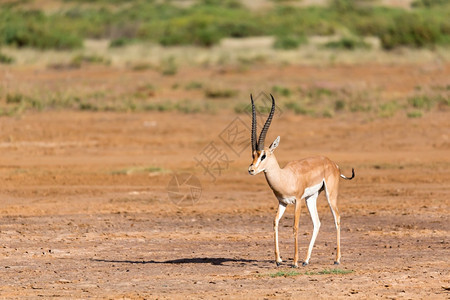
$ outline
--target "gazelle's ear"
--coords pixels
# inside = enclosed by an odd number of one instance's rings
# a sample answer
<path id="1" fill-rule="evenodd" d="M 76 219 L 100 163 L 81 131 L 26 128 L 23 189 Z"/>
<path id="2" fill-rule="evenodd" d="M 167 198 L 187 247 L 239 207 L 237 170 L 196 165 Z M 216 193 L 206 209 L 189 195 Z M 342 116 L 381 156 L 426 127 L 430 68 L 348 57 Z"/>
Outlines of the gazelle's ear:
<path id="1" fill-rule="evenodd" d="M 270 146 L 269 148 L 270 152 L 272 152 L 278 147 L 280 140 L 280 136 L 278 136 Z"/>

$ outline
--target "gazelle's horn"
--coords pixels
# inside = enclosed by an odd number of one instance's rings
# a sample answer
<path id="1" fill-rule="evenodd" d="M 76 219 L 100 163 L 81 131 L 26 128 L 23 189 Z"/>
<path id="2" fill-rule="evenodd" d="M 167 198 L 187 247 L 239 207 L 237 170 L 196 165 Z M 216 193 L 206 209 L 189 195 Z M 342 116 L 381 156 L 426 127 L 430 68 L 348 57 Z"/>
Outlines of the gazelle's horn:
<path id="1" fill-rule="evenodd" d="M 251 93 L 252 114 L 252 130 L 251 137 L 252 153 L 256 150 L 257 146 L 257 135 L 256 130 L 257 132 L 257 126 L 256 113 L 253 98 Z"/>
<path id="2" fill-rule="evenodd" d="M 267 132 L 269 128 L 274 114 L 275 108 L 275 100 L 273 96 L 271 94 L 272 102 L 272 107 L 268 117 L 261 132 L 257 146 L 257 150 L 263 150 L 264 148 L 264 143 Z"/>

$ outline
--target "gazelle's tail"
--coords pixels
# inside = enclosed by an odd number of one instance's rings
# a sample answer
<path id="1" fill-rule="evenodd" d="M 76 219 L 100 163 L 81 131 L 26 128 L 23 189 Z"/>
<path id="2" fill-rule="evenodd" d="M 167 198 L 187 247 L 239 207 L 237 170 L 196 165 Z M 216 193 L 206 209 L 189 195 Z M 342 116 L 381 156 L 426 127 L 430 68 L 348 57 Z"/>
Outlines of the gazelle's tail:
<path id="1" fill-rule="evenodd" d="M 346 177 L 345 175 L 341 174 L 340 176 L 344 179 L 348 180 L 352 180 L 355 176 L 354 168 L 352 168 L 352 176 L 350 177 Z"/>

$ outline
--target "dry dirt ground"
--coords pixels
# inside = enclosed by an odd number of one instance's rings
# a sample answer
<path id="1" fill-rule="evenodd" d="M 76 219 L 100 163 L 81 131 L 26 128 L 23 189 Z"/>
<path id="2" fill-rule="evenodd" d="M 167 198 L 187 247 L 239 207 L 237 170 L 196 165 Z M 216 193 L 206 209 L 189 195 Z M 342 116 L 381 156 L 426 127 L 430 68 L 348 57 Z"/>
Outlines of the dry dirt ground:
<path id="1" fill-rule="evenodd" d="M 322 224 L 309 267 L 299 267 L 297 276 L 276 276 L 278 271 L 289 272 L 293 256 L 292 222 L 293 212 L 290 206 L 280 225 L 281 252 L 284 262 L 279 268 L 274 265 L 272 224 L 277 204 L 262 174 L 255 177 L 246 174 L 251 155 L 248 148 L 240 154 L 232 151 L 221 139 L 221 134 L 238 116 L 231 112 L 204 115 L 167 112 L 111 113 L 65 111 L 28 112 L 17 116 L 0 118 L 0 297 L 5 298 L 213 298 L 332 298 L 449 299 L 450 161 L 450 119 L 448 111 L 434 111 L 413 119 L 400 114 L 390 118 L 369 119 L 355 113 L 331 118 L 314 118 L 284 113 L 275 118 L 268 135 L 271 141 L 279 134 L 282 140 L 276 152 L 281 165 L 291 160 L 317 154 L 326 155 L 339 164 L 347 176 L 355 168 L 355 180 L 341 182 L 339 205 L 342 217 L 342 264 L 337 268 L 351 272 L 347 274 L 318 274 L 323 270 L 334 269 L 335 231 L 331 214 L 322 195 L 318 203 Z M 340 83 L 348 81 L 376 86 L 396 94 L 410 91 L 420 82 L 448 81 L 450 70 L 448 65 L 436 71 L 418 72 L 416 66 L 329 67 L 308 67 L 309 77 L 293 67 L 286 70 L 250 71 L 247 75 L 226 73 L 215 78 L 242 89 L 260 88 L 266 80 L 313 82 L 317 80 Z M 102 84 L 107 87 L 125 89 L 121 84 L 137 84 L 145 76 L 161 86 L 174 84 L 170 80 L 152 72 L 134 73 L 118 70 L 91 70 L 82 76 L 82 70 L 32 72 L 26 69 L 8 69 L 2 73 L 2 80 L 9 80 L 11 87 L 25 85 L 51 89 L 57 85 L 88 88 L 90 84 Z M 184 172 L 191 173 L 201 182 L 202 196 L 193 203 L 185 201 L 177 206 L 168 196 L 168 185 L 173 176 Z M 196 163 L 208 146 L 215 145 L 221 152 L 221 170 L 214 169 L 215 180 Z M 304 204 L 300 226 L 300 257 L 305 255 L 313 227 Z M 180 71 L 178 77 L 198 76 L 200 81 L 209 78 L 208 71 L 199 70 L 195 73 Z M 251 122 L 246 115 L 238 115 L 245 123 Z"/>

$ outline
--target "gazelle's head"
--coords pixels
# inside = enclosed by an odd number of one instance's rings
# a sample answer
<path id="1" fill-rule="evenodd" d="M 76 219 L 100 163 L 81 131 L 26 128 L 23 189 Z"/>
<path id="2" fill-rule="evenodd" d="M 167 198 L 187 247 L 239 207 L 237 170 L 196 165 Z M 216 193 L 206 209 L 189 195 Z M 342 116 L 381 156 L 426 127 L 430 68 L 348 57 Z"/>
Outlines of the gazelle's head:
<path id="1" fill-rule="evenodd" d="M 275 100 L 271 94 L 272 102 L 272 107 L 267 120 L 266 121 L 257 142 L 257 135 L 256 131 L 257 129 L 256 112 L 252 96 L 251 95 L 252 111 L 252 132 L 251 136 L 252 152 L 252 162 L 249 167 L 248 171 L 250 175 L 255 175 L 263 171 L 265 171 L 268 164 L 272 157 L 273 153 L 275 149 L 278 146 L 280 139 L 279 135 L 272 144 L 268 147 L 264 147 L 264 143 L 266 135 L 271 123 L 274 114 L 275 108 Z"/>

